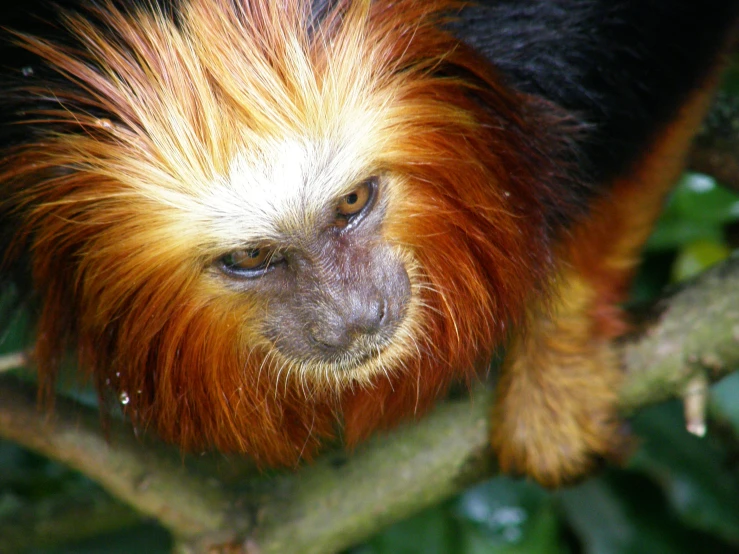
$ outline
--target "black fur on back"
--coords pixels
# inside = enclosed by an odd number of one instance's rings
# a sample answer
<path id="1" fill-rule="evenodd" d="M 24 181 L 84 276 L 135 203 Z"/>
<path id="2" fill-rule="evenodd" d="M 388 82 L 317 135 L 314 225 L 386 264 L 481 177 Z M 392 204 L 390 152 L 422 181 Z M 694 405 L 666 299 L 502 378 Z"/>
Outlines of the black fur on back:
<path id="1" fill-rule="evenodd" d="M 636 161 L 654 135 L 670 120 L 691 91 L 698 86 L 714 66 L 717 52 L 725 45 L 739 9 L 737 0 L 483 0 L 464 10 L 452 27 L 457 36 L 479 51 L 501 71 L 513 86 L 525 92 L 546 98 L 569 111 L 582 122 L 587 130 L 579 140 L 585 173 L 594 185 L 606 184 Z"/>

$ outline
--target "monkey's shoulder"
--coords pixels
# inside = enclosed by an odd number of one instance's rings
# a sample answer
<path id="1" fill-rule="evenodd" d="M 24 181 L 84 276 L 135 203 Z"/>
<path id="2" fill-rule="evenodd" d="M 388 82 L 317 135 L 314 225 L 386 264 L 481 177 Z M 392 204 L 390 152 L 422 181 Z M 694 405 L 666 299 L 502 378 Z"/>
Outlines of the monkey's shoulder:
<path id="1" fill-rule="evenodd" d="M 606 182 L 638 160 L 639 156 L 665 125 L 675 118 L 680 107 L 694 90 L 701 87 L 726 43 L 739 9 L 737 0 L 679 1 L 641 0 L 597 1 L 559 0 L 488 0 L 463 11 L 454 28 L 456 35 L 489 60 L 512 86 L 526 93 L 544 98 L 565 109 L 582 123 L 585 132 L 579 135 L 580 163 L 593 182 Z"/>

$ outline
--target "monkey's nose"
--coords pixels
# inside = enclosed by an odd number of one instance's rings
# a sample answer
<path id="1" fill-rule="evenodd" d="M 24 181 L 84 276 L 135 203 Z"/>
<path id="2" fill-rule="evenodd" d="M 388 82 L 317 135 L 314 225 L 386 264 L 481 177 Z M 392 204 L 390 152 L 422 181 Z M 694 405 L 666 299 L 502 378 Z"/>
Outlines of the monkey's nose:
<path id="1" fill-rule="evenodd" d="M 353 343 L 362 337 L 370 337 L 377 334 L 381 330 L 386 317 L 386 302 L 381 298 L 367 299 L 360 303 L 352 303 L 344 313 L 335 312 L 318 319 L 309 327 L 309 336 L 312 343 L 323 350 L 333 352 L 349 350 Z"/>

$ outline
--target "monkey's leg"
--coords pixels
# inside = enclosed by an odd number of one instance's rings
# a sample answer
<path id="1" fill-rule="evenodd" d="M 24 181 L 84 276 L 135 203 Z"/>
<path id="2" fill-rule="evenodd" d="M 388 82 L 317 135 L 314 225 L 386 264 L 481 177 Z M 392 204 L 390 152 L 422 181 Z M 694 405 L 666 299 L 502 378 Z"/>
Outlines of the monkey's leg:
<path id="1" fill-rule="evenodd" d="M 675 118 L 652 142 L 640 161 L 624 177 L 618 178 L 607 196 L 597 201 L 586 219 L 576 225 L 564 240 L 559 251 L 561 263 L 549 299 L 535 303 L 531 309 L 527 328 L 513 340 L 500 376 L 492 419 L 492 445 L 498 454 L 501 470 L 527 474 L 546 486 L 556 486 L 580 477 L 595 466 L 599 459 L 616 456 L 625 449 L 616 407 L 622 373 L 619 361 L 612 349 L 611 341 L 626 330 L 626 326 L 618 304 L 624 300 L 643 245 L 660 210 L 666 193 L 679 176 L 692 138 L 708 107 L 715 79 L 710 79 L 710 85 L 694 93 Z"/>

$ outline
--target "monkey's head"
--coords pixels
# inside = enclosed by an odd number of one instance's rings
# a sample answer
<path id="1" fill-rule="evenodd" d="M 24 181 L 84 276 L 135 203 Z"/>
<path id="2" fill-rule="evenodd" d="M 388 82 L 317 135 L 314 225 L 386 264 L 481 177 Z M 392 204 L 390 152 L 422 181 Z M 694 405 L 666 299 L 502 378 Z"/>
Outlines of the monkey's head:
<path id="1" fill-rule="evenodd" d="M 302 1 L 191 0 L 180 3 L 177 13 L 123 12 L 109 6 L 64 19 L 72 39 L 64 46 L 25 36 L 20 40 L 57 73 L 53 79 L 33 81 L 23 89 L 37 107 L 26 110 L 30 138 L 9 155 L 0 177 L 11 198 L 4 207 L 20 224 L 11 255 L 29 254 L 41 308 L 36 354 L 42 378 L 51 383 L 63 351 L 75 349 L 80 365 L 92 374 L 103 396 L 120 395 L 130 418 L 189 449 L 209 447 L 246 452 L 268 463 L 285 463 L 310 454 L 321 437 L 331 436 L 339 415 L 350 442 L 406 413 L 423 410 L 454 379 L 469 377 L 522 317 L 526 298 L 540 286 L 549 266 L 549 223 L 555 212 L 553 143 L 531 129 L 532 102 L 498 84 L 494 72 L 442 28 L 447 1 L 393 2 L 337 1 L 317 11 Z"/>

